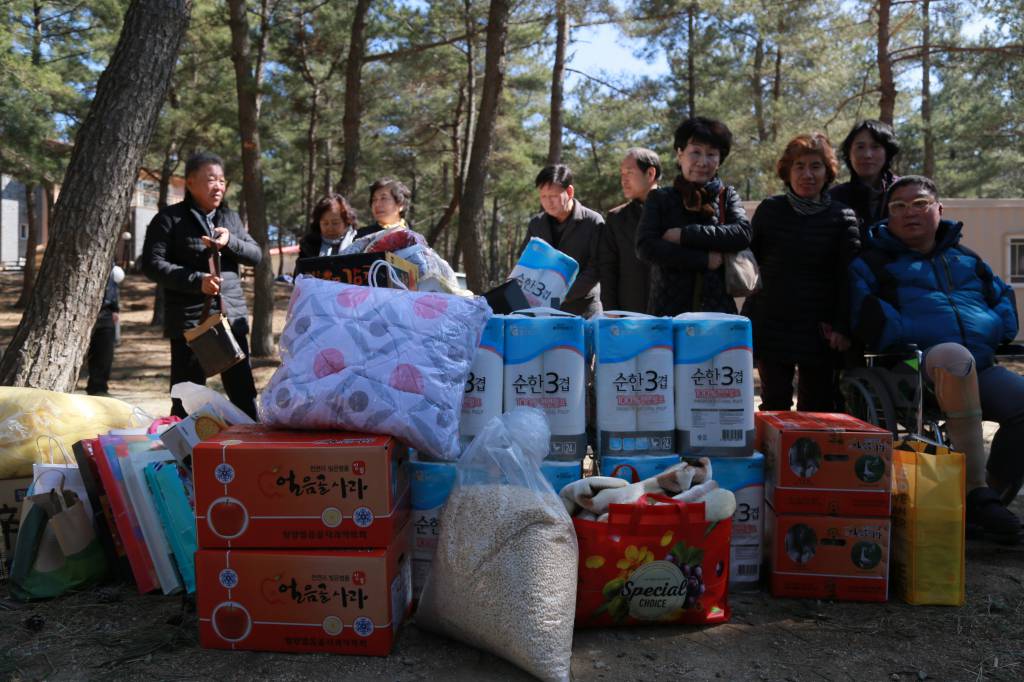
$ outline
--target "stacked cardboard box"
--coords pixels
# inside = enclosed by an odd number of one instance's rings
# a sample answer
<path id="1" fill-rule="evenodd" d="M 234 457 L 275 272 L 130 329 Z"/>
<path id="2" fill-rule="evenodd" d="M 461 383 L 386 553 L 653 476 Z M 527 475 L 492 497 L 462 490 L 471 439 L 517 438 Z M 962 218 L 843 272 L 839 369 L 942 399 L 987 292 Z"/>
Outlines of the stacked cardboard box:
<path id="1" fill-rule="evenodd" d="M 196 562 L 201 645 L 211 648 L 388 655 L 411 602 L 410 496 L 407 449 L 391 437 L 333 432 L 278 432 L 256 425 L 233 427 L 193 448 L 193 465 L 198 543 Z"/>
<path id="2" fill-rule="evenodd" d="M 888 594 L 890 541 L 892 436 L 888 431 L 844 414 L 785 412 L 762 412 L 757 415 L 757 441 L 766 458 L 766 496 L 768 507 L 766 542 L 772 595 L 866 601 L 886 601 Z"/>

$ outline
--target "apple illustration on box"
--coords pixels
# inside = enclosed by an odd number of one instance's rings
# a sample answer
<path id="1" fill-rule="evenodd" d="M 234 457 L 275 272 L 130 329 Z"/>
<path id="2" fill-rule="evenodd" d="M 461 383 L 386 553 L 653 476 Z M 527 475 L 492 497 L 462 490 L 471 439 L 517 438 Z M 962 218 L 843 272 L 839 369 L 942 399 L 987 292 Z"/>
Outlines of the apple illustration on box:
<path id="1" fill-rule="evenodd" d="M 280 574 L 264 579 L 261 584 L 261 592 L 266 602 L 270 604 L 278 604 L 284 601 L 281 597 L 280 586 Z"/>
<path id="2" fill-rule="evenodd" d="M 207 511 L 206 517 L 208 526 L 218 536 L 225 539 L 232 539 L 240 536 L 247 529 L 249 517 L 246 509 L 242 503 L 235 498 L 227 497 L 222 497 L 213 501 Z"/>
<path id="3" fill-rule="evenodd" d="M 230 601 L 220 603 L 211 614 L 211 623 L 216 634 L 223 639 L 230 642 L 236 642 L 245 639 L 251 631 L 252 622 L 249 613 L 241 603 Z"/>
<path id="4" fill-rule="evenodd" d="M 259 474 L 257 480 L 257 484 L 261 492 L 267 497 L 272 498 L 285 496 L 277 482 L 280 475 L 281 468 L 276 465 L 270 469 Z"/>

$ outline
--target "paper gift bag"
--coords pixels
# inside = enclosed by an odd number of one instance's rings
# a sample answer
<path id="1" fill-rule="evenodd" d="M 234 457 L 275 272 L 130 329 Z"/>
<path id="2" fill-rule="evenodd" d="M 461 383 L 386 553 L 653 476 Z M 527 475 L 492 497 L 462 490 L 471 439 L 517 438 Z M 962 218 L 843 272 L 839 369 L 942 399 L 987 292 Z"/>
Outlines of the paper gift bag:
<path id="1" fill-rule="evenodd" d="M 66 591 L 86 587 L 103 579 L 107 572 L 107 562 L 82 503 L 74 493 L 58 488 L 28 496 L 23 501 L 21 523 L 14 554 L 10 579 L 11 595 L 22 601 L 55 597 Z"/>
<path id="2" fill-rule="evenodd" d="M 656 623 L 700 624 L 726 622 L 730 614 L 727 602 L 729 559 L 732 519 L 706 523 L 704 503 L 687 504 L 659 495 L 645 495 L 634 505 L 610 505 L 608 523 L 574 519 L 579 547 L 579 563 L 576 614 L 576 626 L 617 626 Z"/>
<path id="3" fill-rule="evenodd" d="M 33 483 L 28 494 L 48 491 L 52 489 L 62 488 L 66 491 L 73 491 L 84 506 L 88 518 L 92 518 L 94 513 L 81 472 L 73 455 L 67 451 L 61 441 L 49 435 L 43 435 L 36 439 L 38 458 L 32 466 L 33 472 Z"/>
<path id="4" fill-rule="evenodd" d="M 963 605 L 965 598 L 965 459 L 963 454 L 916 439 L 907 439 L 894 445 L 893 452 L 892 581 L 894 592 L 908 603 L 918 605 Z"/>

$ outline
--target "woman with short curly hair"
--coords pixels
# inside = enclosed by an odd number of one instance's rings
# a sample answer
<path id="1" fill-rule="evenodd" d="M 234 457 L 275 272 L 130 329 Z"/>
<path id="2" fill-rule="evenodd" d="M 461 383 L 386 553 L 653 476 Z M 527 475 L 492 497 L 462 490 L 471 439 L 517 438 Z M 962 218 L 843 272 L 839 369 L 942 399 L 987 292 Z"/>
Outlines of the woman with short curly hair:
<path id="1" fill-rule="evenodd" d="M 849 348 L 847 266 L 859 249 L 858 221 L 852 209 L 832 199 L 826 189 L 836 176 L 838 161 L 827 136 L 816 133 L 796 136 L 787 145 L 775 168 L 785 187 L 785 193 L 767 199 L 758 206 L 752 221 L 753 234 L 751 248 L 761 268 L 763 289 L 745 302 L 744 313 L 752 320 L 755 356 L 761 381 L 762 406 L 763 410 L 789 410 L 792 403 L 794 373 L 799 369 L 797 410 L 834 412 L 833 372 L 841 361 L 840 352 Z"/>

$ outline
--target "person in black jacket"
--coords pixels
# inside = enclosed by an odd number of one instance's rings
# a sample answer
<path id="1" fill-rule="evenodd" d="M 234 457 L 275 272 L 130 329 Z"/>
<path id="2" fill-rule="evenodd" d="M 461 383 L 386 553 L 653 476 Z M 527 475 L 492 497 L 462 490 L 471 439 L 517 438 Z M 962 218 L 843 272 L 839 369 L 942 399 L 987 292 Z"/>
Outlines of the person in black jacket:
<path id="1" fill-rule="evenodd" d="M 330 193 L 319 200 L 314 208 L 308 230 L 299 243 L 299 258 L 304 258 L 335 255 L 351 244 L 357 231 L 357 216 L 347 200 L 340 194 Z"/>
<path id="2" fill-rule="evenodd" d="M 384 177 L 377 180 L 372 184 L 369 192 L 370 196 L 371 212 L 374 218 L 374 222 L 358 230 L 355 236 L 356 240 L 385 230 L 399 228 L 407 228 L 405 217 L 410 205 L 411 193 L 408 187 L 400 181 L 389 177 Z"/>
<path id="3" fill-rule="evenodd" d="M 147 277 L 163 286 L 165 313 L 164 332 L 171 345 L 171 385 L 186 381 L 205 385 L 205 373 L 183 337 L 184 330 L 198 326 L 207 296 L 221 297 L 234 335 L 247 357 L 249 352 L 247 309 L 239 272 L 242 265 L 256 266 L 262 259 L 262 248 L 249 236 L 238 215 L 222 203 L 226 186 L 222 160 L 214 154 L 200 153 L 188 159 L 185 169 L 187 190 L 184 201 L 162 209 L 153 219 L 147 229 L 142 256 L 142 268 Z M 233 403 L 253 418 L 257 418 L 255 402 L 256 392 L 249 357 L 221 374 L 225 390 Z M 221 277 L 211 274 L 209 263 L 213 247 L 221 252 Z M 179 400 L 172 400 L 172 416 L 186 417 L 186 413 Z M 213 312 L 219 309 L 215 299 Z"/>
<path id="4" fill-rule="evenodd" d="M 620 310 L 643 313 L 647 310 L 649 295 L 650 265 L 639 260 L 636 255 L 636 233 L 644 202 L 651 190 L 657 189 L 661 173 L 661 163 L 655 151 L 642 148 L 630 148 L 620 164 L 620 177 L 622 189 L 627 202 L 610 210 L 598 245 L 598 266 L 600 277 L 602 307 L 606 310 Z"/>
<path id="5" fill-rule="evenodd" d="M 763 289 L 745 302 L 744 313 L 752 320 L 754 352 L 761 381 L 762 410 L 789 410 L 792 404 L 794 371 L 799 367 L 797 410 L 828 412 L 835 411 L 834 372 L 842 353 L 850 344 L 847 266 L 856 255 L 860 245 L 857 218 L 850 208 L 833 199 L 825 189 L 835 178 L 839 163 L 826 136 L 817 134 L 798 136 L 789 142 L 775 168 L 787 192 L 764 200 L 754 213 L 752 249 L 761 269 Z"/>
<path id="6" fill-rule="evenodd" d="M 854 209 L 859 221 L 862 242 L 868 228 L 888 215 L 885 200 L 886 193 L 896 179 L 891 170 L 892 164 L 900 149 L 892 128 L 883 122 L 871 118 L 855 124 L 841 145 L 842 157 L 851 174 L 851 181 L 831 187 L 831 197 Z"/>
<path id="7" fill-rule="evenodd" d="M 123 269 L 114 265 L 108 278 L 100 311 L 92 331 L 87 356 L 88 378 L 86 390 L 87 394 L 104 396 L 109 394 L 108 384 L 112 368 L 116 339 L 116 330 L 119 312 L 119 285 L 125 275 Z"/>
<path id="8" fill-rule="evenodd" d="M 535 181 L 543 211 L 531 218 L 525 239 L 520 249 L 521 254 L 532 237 L 539 237 L 555 248 L 576 260 L 579 266 L 578 274 L 560 306 L 560 310 L 590 319 L 601 312 L 600 287 L 597 265 L 597 249 L 604 220 L 598 213 L 582 205 L 575 195 L 572 173 L 568 166 L 559 164 L 544 167 L 536 177 Z"/>
<path id="9" fill-rule="evenodd" d="M 724 184 L 718 176 L 718 169 L 731 150 L 732 133 L 723 122 L 702 117 L 686 119 L 675 131 L 674 142 L 680 174 L 671 187 L 658 188 L 648 194 L 637 231 L 636 251 L 639 259 L 652 265 L 648 313 L 660 316 L 674 316 L 681 313 L 702 311 L 736 313 L 735 300 L 727 293 L 723 271 L 724 253 L 737 252 L 748 247 L 751 235 L 750 225 L 735 188 Z"/>

